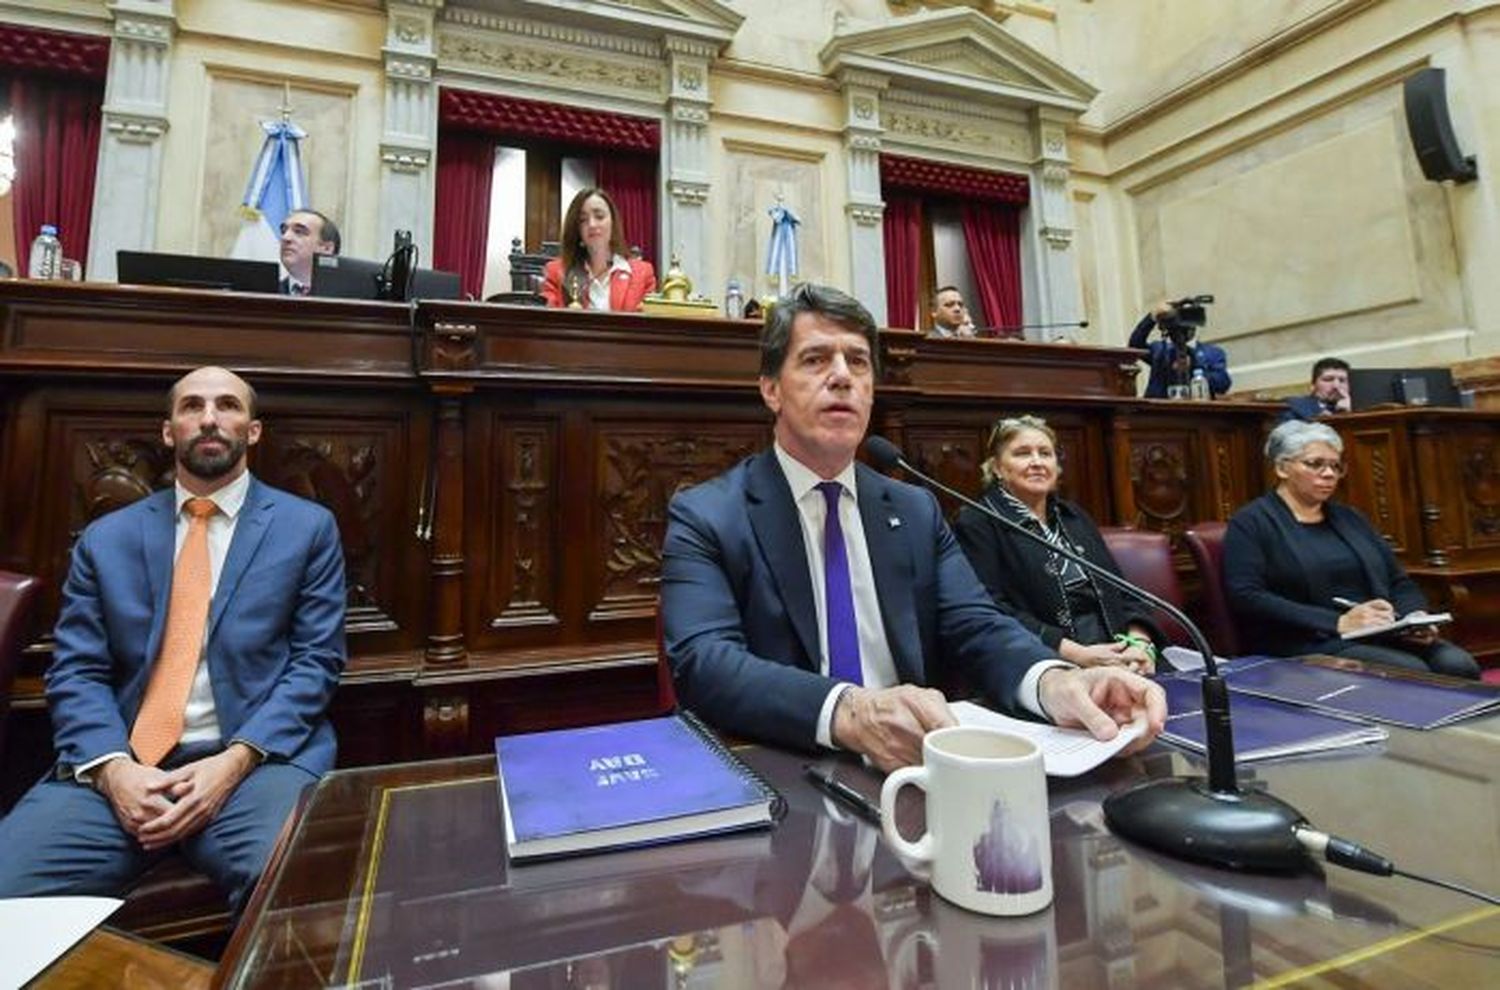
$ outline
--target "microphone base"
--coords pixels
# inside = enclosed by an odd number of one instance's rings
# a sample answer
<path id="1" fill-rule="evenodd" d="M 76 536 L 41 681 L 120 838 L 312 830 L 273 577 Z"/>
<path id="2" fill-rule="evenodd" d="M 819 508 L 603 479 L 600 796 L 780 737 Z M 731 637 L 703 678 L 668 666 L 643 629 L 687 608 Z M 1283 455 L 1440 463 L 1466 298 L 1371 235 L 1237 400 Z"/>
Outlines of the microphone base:
<path id="1" fill-rule="evenodd" d="M 1114 833 L 1175 858 L 1195 861 L 1248 872 L 1290 873 L 1305 869 L 1310 861 L 1294 832 L 1294 826 L 1307 822 L 1302 814 L 1290 805 L 1263 792 L 1215 792 L 1200 778 L 1171 778 L 1143 782 L 1106 798 L 1103 803 L 1104 817 Z"/>

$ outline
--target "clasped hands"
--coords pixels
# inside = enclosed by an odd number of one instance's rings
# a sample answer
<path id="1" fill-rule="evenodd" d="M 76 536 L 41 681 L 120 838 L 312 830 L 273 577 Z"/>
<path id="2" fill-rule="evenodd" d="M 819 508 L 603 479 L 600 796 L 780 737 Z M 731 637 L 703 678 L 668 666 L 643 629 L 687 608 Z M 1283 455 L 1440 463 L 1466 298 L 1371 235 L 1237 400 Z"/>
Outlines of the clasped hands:
<path id="1" fill-rule="evenodd" d="M 252 748 L 236 741 L 221 752 L 168 771 L 137 762 L 129 757 L 117 757 L 94 771 L 94 786 L 108 799 L 119 824 L 149 852 L 168 847 L 200 831 L 216 815 L 235 788 L 260 760 Z"/>
<path id="2" fill-rule="evenodd" d="M 835 709 L 830 735 L 837 746 L 863 755 L 882 772 L 922 762 L 922 739 L 928 731 L 957 724 L 941 692 L 912 685 L 901 685 L 887 689 L 846 688 Z M 1086 728 L 1095 738 L 1107 741 L 1119 733 L 1119 727 L 1142 719 L 1148 728 L 1120 754 L 1127 755 L 1146 747 L 1163 728 L 1166 712 L 1165 694 L 1158 685 L 1118 667 L 1073 668 L 1058 666 L 1044 672 L 1037 684 L 1041 706 L 1056 726 Z"/>

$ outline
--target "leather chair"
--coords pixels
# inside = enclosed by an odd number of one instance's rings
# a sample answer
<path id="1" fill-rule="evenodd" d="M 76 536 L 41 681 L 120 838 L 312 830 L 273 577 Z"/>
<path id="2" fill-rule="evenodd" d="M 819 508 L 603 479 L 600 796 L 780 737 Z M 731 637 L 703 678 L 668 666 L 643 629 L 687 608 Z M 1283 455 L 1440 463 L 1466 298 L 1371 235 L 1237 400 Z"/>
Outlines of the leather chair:
<path id="1" fill-rule="evenodd" d="M 1244 651 L 1241 645 L 1228 597 L 1223 584 L 1223 545 L 1227 524 L 1215 521 L 1197 523 L 1185 532 L 1184 540 L 1200 574 L 1203 588 L 1205 634 L 1219 656 L 1232 657 L 1242 655 Z"/>
<path id="2" fill-rule="evenodd" d="M 32 576 L 0 571 L 0 759 L 3 759 L 6 721 L 10 703 L 11 691 L 22 653 L 31 636 L 34 612 L 41 588 L 40 580 Z"/>
<path id="3" fill-rule="evenodd" d="M 1100 532 L 1122 574 L 1125 578 L 1179 608 L 1184 608 L 1185 601 L 1173 562 L 1169 538 L 1164 533 L 1123 527 L 1101 527 Z M 1170 641 L 1179 645 L 1190 645 L 1190 640 L 1181 625 L 1159 612 L 1152 617 Z"/>
<path id="4" fill-rule="evenodd" d="M 546 306 L 546 301 L 540 292 L 547 262 L 559 254 L 560 244 L 554 241 L 542 241 L 540 252 L 530 253 L 524 252 L 521 238 L 512 238 L 509 260 L 511 285 L 511 291 L 496 293 L 488 297 L 485 301 L 518 305 Z"/>

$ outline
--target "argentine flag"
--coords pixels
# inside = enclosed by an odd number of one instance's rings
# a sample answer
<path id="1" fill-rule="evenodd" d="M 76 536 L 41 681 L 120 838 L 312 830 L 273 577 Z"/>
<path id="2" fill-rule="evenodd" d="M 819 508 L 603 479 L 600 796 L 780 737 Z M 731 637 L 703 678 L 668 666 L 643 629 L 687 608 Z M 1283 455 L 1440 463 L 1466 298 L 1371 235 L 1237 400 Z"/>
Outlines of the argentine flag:
<path id="1" fill-rule="evenodd" d="M 280 226 L 289 213 L 307 208 L 306 185 L 303 175 L 299 143 L 307 134 L 287 119 L 261 122 L 266 135 L 239 210 L 243 222 L 231 254 L 232 258 L 274 261 L 279 259 Z"/>

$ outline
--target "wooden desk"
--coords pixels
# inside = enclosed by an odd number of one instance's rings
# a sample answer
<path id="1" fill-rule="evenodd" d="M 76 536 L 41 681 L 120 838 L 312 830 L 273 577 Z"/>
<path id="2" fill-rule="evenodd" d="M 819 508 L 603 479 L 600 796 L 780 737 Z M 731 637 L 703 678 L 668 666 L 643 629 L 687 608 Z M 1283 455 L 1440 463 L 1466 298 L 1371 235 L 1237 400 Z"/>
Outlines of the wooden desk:
<path id="1" fill-rule="evenodd" d="M 95 930 L 29 984 L 30 990 L 96 990 L 101 987 L 115 987 L 121 990 L 206 990 L 211 984 L 215 967 L 211 963 L 191 957 L 107 928 Z"/>
<path id="2" fill-rule="evenodd" d="M 99 285 L 0 280 L 0 517 L 0 567 L 40 575 L 46 590 L 37 629 L 51 628 L 72 541 L 91 518 L 170 483 L 173 459 L 159 441 L 165 391 L 176 375 L 208 361 L 238 368 L 258 387 L 267 429 L 251 463 L 260 478 L 328 505 L 338 519 L 348 564 L 350 662 L 333 710 L 345 766 L 486 751 L 494 734 L 641 714 L 655 705 L 655 604 L 666 503 L 677 489 L 712 476 L 769 441 L 770 421 L 756 390 L 757 328 L 755 324 L 445 302 L 416 306 Z M 905 447 L 912 460 L 961 488 L 977 491 L 983 444 L 994 417 L 1004 411 L 1041 411 L 1061 432 L 1065 491 L 1103 523 L 1140 525 L 1177 534 L 1195 520 L 1220 518 L 1261 489 L 1260 437 L 1275 407 L 1221 402 L 1199 406 L 1133 399 L 1136 351 L 984 340 L 932 340 L 907 330 L 882 333 L 883 370 L 872 427 Z M 49 731 L 40 686 L 51 645 L 43 635 L 24 660 L 11 719 L 16 785 L 41 773 Z"/>
<path id="3" fill-rule="evenodd" d="M 335 772 L 319 784 L 283 856 L 269 869 L 261 901 L 237 930 L 217 976 L 224 987 L 265 988 L 389 981 L 390 985 L 706 987 L 852 986 L 1201 987 L 1253 983 L 1381 988 L 1494 986 L 1498 966 L 1492 948 L 1500 937 L 1500 910 L 1400 879 L 1381 879 L 1330 868 L 1328 876 L 1255 877 L 1173 862 L 1116 840 L 1103 826 L 1098 802 L 1110 791 L 1140 777 L 1188 770 L 1186 758 L 1158 749 L 1074 781 L 1051 781 L 1055 903 L 1030 919 L 989 919 L 950 907 L 900 864 L 862 821 L 835 821 L 823 799 L 800 775 L 803 757 L 753 746 L 741 752 L 787 796 L 791 811 L 775 831 L 511 868 L 505 859 L 491 758 Z M 1396 730 L 1384 751 L 1242 769 L 1326 828 L 1365 842 L 1406 867 L 1493 891 L 1500 888 L 1500 717 L 1426 734 Z M 839 874 L 839 830 L 854 882 L 835 911 L 820 877 Z M 854 762 L 828 759 L 844 779 L 873 796 L 880 781 Z M 920 797 L 909 791 L 901 811 L 907 835 L 921 819 Z"/>

